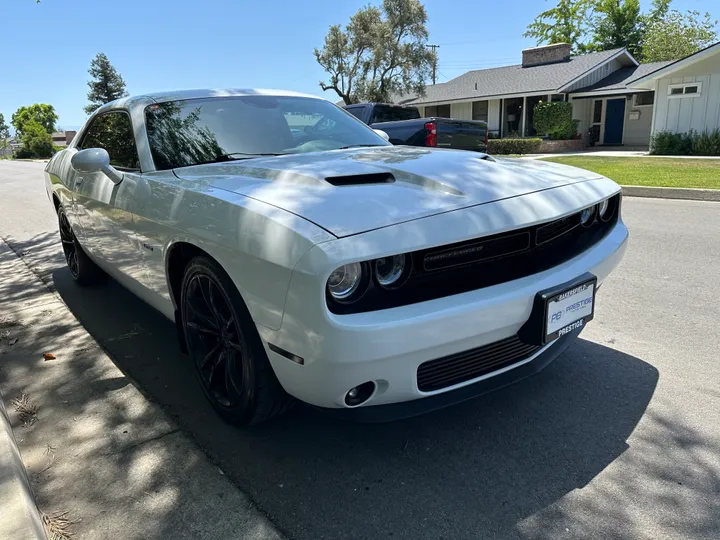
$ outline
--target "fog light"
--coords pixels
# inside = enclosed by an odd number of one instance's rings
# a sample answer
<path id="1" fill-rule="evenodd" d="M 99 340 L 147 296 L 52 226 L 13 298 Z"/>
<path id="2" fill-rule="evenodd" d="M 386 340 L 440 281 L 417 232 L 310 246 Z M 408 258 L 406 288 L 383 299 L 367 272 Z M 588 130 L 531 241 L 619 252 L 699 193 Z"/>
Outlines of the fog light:
<path id="1" fill-rule="evenodd" d="M 345 403 L 349 406 L 356 406 L 361 404 L 368 400 L 371 397 L 375 390 L 375 382 L 369 381 L 353 388 L 348 391 L 345 397 Z"/>

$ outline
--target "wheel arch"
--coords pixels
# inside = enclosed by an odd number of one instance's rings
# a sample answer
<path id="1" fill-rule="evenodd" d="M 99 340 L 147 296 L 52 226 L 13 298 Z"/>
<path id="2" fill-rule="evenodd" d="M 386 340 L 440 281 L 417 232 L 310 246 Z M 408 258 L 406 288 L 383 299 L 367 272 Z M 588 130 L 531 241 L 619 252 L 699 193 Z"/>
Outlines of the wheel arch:
<path id="1" fill-rule="evenodd" d="M 215 260 L 209 253 L 196 245 L 186 241 L 180 240 L 169 245 L 166 251 L 165 262 L 165 272 L 168 290 L 174 312 L 174 317 L 180 348 L 183 353 L 188 353 L 187 343 L 182 325 L 182 316 L 180 306 L 180 300 L 182 281 L 188 264 L 195 256 L 205 256 Z"/>
<path id="2" fill-rule="evenodd" d="M 52 196 L 52 201 L 54 205 L 56 212 L 56 213 L 60 211 L 59 210 L 61 203 L 60 199 L 56 192 L 53 189 Z"/>
<path id="3" fill-rule="evenodd" d="M 228 276 L 234 284 L 241 299 L 247 310 L 248 306 L 242 292 L 230 275 L 221 259 L 205 248 L 200 246 L 189 238 L 179 238 L 169 244 L 165 252 L 165 272 L 168 290 L 174 312 L 174 317 L 182 351 L 187 353 L 187 348 L 182 327 L 182 320 L 180 304 L 182 283 L 186 268 L 192 259 L 201 256 L 214 261 Z"/>
<path id="4" fill-rule="evenodd" d="M 205 248 L 200 246 L 189 239 L 178 239 L 169 244 L 165 253 L 165 271 L 168 289 L 174 310 L 179 310 L 182 281 L 185 271 L 189 262 L 194 258 L 200 256 L 206 257 L 216 263 L 227 273 L 221 260 Z"/>

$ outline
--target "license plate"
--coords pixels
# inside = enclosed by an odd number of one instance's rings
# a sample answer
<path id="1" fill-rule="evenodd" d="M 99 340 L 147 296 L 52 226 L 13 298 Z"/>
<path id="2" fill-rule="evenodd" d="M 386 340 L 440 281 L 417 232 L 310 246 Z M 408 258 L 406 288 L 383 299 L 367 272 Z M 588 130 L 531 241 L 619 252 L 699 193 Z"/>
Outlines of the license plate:
<path id="1" fill-rule="evenodd" d="M 546 299 L 544 341 L 547 343 L 568 333 L 581 328 L 594 317 L 594 302 L 597 280 L 594 278 L 583 283 L 573 286 Z"/>

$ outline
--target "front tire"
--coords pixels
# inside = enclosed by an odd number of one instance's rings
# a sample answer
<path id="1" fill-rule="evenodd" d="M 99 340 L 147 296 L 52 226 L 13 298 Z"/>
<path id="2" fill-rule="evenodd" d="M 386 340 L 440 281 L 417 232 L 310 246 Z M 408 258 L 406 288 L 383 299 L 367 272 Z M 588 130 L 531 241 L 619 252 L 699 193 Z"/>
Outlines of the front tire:
<path id="1" fill-rule="evenodd" d="M 249 425 L 261 423 L 285 411 L 292 403 L 292 398 L 284 391 L 273 372 L 255 325 L 239 293 L 228 276 L 217 263 L 207 257 L 196 257 L 190 261 L 185 271 L 181 288 L 181 304 L 182 325 L 188 352 L 193 361 L 200 384 L 209 401 L 222 417 L 234 424 Z"/>
<path id="2" fill-rule="evenodd" d="M 89 285 L 103 282 L 107 275 L 89 258 L 79 243 L 73 231 L 63 207 L 59 205 L 58 210 L 59 229 L 64 255 L 71 275 L 74 281 L 81 285 Z"/>

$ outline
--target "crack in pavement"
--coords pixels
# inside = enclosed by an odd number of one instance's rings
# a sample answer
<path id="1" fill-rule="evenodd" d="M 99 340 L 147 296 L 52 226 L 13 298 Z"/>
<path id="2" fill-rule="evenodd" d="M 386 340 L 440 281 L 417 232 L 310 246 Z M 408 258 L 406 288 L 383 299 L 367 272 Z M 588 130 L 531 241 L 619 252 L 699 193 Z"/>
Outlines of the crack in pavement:
<path id="1" fill-rule="evenodd" d="M 122 454 L 151 442 L 154 442 L 162 439 L 170 435 L 181 432 L 181 428 L 175 428 L 165 433 L 134 443 L 133 444 L 113 452 L 98 454 L 101 456 L 105 457 L 117 455 Z"/>

